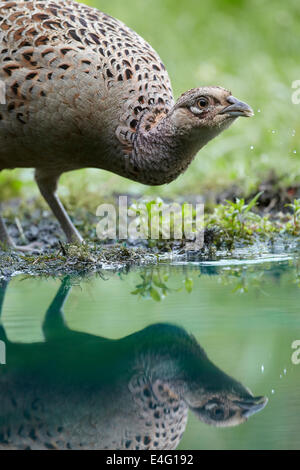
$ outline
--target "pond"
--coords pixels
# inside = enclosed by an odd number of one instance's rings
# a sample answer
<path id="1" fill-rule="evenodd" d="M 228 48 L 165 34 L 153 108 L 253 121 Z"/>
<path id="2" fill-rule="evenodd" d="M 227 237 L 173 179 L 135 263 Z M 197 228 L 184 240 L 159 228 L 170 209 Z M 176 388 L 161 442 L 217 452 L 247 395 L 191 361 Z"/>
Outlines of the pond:
<path id="1" fill-rule="evenodd" d="M 1 447 L 32 448 L 116 448 L 241 449 L 299 449 L 300 423 L 300 354 L 296 353 L 300 343 L 300 262 L 297 257 L 281 255 L 256 259 L 207 262 L 163 262 L 155 266 L 109 271 L 86 277 L 46 278 L 17 276 L 1 283 L 2 330 L 2 363 L 0 367 L 0 390 L 1 406 L 0 431 Z"/>

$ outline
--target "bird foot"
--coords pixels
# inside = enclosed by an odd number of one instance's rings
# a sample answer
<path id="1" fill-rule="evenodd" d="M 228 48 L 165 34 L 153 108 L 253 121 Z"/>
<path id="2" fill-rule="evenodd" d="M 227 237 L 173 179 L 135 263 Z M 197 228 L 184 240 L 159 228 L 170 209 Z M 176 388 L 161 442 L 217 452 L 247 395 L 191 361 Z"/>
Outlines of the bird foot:
<path id="1" fill-rule="evenodd" d="M 26 245 L 17 245 L 14 243 L 12 243 L 10 247 L 12 249 L 10 250 L 17 251 L 27 253 L 39 253 L 41 252 L 43 248 L 43 244 L 40 242 L 33 242 L 33 243 Z"/>

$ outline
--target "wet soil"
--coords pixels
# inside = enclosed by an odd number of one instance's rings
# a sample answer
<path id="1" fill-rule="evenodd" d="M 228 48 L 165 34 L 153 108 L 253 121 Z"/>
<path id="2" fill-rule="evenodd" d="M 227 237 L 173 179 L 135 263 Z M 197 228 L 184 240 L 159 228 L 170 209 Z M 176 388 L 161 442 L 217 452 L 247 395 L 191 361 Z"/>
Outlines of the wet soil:
<path id="1" fill-rule="evenodd" d="M 232 240 L 225 239 L 219 227 L 212 226 L 205 229 L 204 240 L 204 246 L 200 251 L 191 253 L 185 250 L 186 241 L 172 241 L 164 240 L 152 242 L 148 241 L 127 241 L 109 240 L 105 242 L 99 241 L 96 232 L 96 226 L 99 220 L 95 215 L 84 208 L 69 211 L 76 226 L 87 242 L 83 246 L 69 245 L 65 243 L 64 235 L 55 219 L 49 210 L 37 200 L 32 200 L 21 204 L 20 210 L 20 201 L 11 201 L 4 205 L 4 214 L 10 235 L 18 245 L 39 242 L 39 248 L 33 251 L 25 253 L 10 250 L 5 247 L 0 247 L 0 277 L 6 277 L 19 273 L 34 275 L 47 275 L 52 276 L 64 274 L 95 272 L 105 269 L 127 269 L 134 265 L 153 264 L 175 257 L 183 257 L 187 260 L 211 260 L 215 258 L 220 250 L 227 256 L 231 256 L 234 249 L 247 245 L 244 240 L 238 244 Z M 287 205 L 300 196 L 300 186 L 284 187 L 275 175 L 270 174 L 246 200 L 250 201 L 257 192 L 262 192 L 255 209 L 261 215 L 269 214 L 274 220 L 283 213 L 291 210 Z M 242 189 L 235 186 L 219 194 L 205 196 L 210 208 L 216 203 L 223 203 L 227 200 L 234 200 L 242 197 Z M 276 234 L 278 244 L 289 244 L 290 240 Z M 192 203 L 199 202 L 199 196 L 190 196 L 184 200 Z M 271 249 L 275 239 L 268 239 L 265 243 L 267 249 Z M 292 240 L 293 247 L 297 240 Z"/>

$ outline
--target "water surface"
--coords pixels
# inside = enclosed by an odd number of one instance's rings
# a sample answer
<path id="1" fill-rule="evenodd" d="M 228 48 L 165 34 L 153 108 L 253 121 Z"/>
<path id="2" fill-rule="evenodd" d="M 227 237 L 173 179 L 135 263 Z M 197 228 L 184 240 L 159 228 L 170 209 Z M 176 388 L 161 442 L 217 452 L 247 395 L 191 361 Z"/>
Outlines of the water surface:
<path id="1" fill-rule="evenodd" d="M 216 380 L 214 370 L 210 372 L 204 362 L 196 363 L 193 358 L 179 363 L 189 380 L 201 380 L 207 390 L 217 389 L 227 399 L 229 387 L 228 376 L 252 391 L 255 397 L 268 397 L 268 404 L 241 425 L 225 428 L 207 424 L 208 418 L 200 420 L 200 405 L 197 401 L 196 413 L 189 411 L 185 430 L 185 410 L 177 421 L 168 411 L 169 427 L 178 427 L 178 432 L 171 433 L 179 449 L 299 449 L 300 421 L 300 366 L 292 363 L 292 343 L 300 338 L 300 263 L 296 256 L 281 255 L 244 262 L 240 259 L 201 263 L 167 263 L 152 267 L 134 269 L 130 271 L 108 272 L 87 278 L 70 278 L 51 279 L 15 277 L 8 283 L 2 283 L 2 323 L 8 342 L 18 346 L 13 349 L 7 348 L 7 365 L 0 365 L 0 377 L 7 377 L 6 384 L 13 379 L 10 385 L 18 396 L 17 415 L 23 402 L 32 392 L 23 379 L 25 375 L 38 377 L 37 393 L 44 394 L 44 403 L 53 411 L 37 414 L 36 420 L 55 422 L 55 408 L 59 419 L 62 408 L 70 416 L 77 412 L 85 416 L 92 402 L 94 407 L 91 413 L 97 419 L 112 423 L 119 433 L 128 426 L 126 414 L 128 368 L 133 367 L 133 351 L 147 357 L 146 351 L 157 354 L 157 363 L 165 363 L 165 356 L 161 359 L 164 346 L 177 359 L 181 338 L 191 334 L 220 372 Z M 98 353 L 88 367 L 83 366 L 82 352 L 94 347 L 85 339 L 96 337 L 101 341 L 102 358 Z M 62 377 L 71 397 L 76 387 L 81 390 L 79 404 L 70 398 L 65 404 L 58 400 L 56 404 L 49 404 L 63 391 L 56 386 L 61 383 Z M 105 406 L 98 412 L 94 394 L 100 380 Z M 61 330 L 60 309 L 65 301 L 63 311 L 68 330 Z M 177 410 L 176 399 L 167 391 L 170 409 Z M 46 313 L 52 322 L 46 333 L 43 325 Z M 155 376 L 159 367 L 152 361 L 148 368 Z M 139 376 L 136 382 L 148 399 Z M 5 403 L 2 403 L 0 415 L 5 416 Z M 93 445 L 96 434 L 91 432 L 90 441 Z M 116 405 L 112 415 L 110 410 L 113 401 Z M 121 338 L 130 338 L 119 342 L 110 342 Z M 35 442 L 46 437 L 37 435 Z M 79 332 L 94 336 L 79 336 Z M 128 440 L 128 446 L 138 444 Z M 52 447 L 50 436 L 46 443 Z M 81 434 L 80 428 L 73 433 Z"/>

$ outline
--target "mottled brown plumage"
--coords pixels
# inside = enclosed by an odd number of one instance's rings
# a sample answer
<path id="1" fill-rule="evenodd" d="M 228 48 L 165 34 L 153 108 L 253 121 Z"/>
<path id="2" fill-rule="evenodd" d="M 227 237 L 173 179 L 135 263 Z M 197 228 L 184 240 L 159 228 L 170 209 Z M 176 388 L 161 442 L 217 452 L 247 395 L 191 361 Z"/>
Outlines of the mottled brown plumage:
<path id="1" fill-rule="evenodd" d="M 6 85 L 6 105 L 0 105 L 0 169 L 32 167 L 36 169 L 36 179 L 42 194 L 52 209 L 70 241 L 82 240 L 63 208 L 56 194 L 57 179 L 64 172 L 87 167 L 104 169 L 145 184 L 158 185 L 171 182 L 185 170 L 201 147 L 225 129 L 240 115 L 248 116 L 253 113 L 248 106 L 232 97 L 230 92 L 220 87 L 197 88 L 184 93 L 175 104 L 168 74 L 157 53 L 139 36 L 121 22 L 97 10 L 70 0 L 54 0 L 10 1 L 0 1 L 0 78 Z M 0 218 L 0 239 L 12 244 L 2 220 Z"/>

